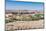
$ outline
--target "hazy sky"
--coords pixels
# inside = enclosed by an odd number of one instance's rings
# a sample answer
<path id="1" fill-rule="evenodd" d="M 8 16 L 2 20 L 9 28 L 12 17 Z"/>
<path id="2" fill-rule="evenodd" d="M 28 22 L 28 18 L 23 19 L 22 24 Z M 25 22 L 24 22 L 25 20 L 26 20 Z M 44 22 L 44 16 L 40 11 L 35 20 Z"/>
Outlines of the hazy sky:
<path id="1" fill-rule="evenodd" d="M 39 2 L 22 2 L 16 1 L 6 0 L 6 10 L 43 10 L 43 3 Z"/>

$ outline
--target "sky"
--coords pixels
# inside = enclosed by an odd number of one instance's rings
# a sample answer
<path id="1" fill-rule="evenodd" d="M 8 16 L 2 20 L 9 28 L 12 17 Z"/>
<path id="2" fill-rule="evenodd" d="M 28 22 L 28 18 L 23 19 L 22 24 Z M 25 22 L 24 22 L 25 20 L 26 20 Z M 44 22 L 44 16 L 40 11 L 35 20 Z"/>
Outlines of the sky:
<path id="1" fill-rule="evenodd" d="M 43 4 L 45 3 L 41 2 L 25 2 L 21 1 L 23 2 L 19 1 L 15 1 L 11 0 L 6 0 L 6 10 L 43 10 L 44 6 L 43 8 L 44 5 Z"/>

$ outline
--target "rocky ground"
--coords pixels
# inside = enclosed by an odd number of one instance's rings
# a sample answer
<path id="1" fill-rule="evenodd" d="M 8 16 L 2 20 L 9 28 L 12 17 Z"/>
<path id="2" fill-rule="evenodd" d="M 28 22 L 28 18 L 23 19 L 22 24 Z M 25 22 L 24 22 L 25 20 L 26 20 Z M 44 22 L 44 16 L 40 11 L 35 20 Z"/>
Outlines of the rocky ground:
<path id="1" fill-rule="evenodd" d="M 40 20 L 38 21 L 18 21 L 14 22 L 6 23 L 6 30 L 20 30 L 31 29 L 42 29 L 44 24 L 43 23 L 44 20 Z"/>

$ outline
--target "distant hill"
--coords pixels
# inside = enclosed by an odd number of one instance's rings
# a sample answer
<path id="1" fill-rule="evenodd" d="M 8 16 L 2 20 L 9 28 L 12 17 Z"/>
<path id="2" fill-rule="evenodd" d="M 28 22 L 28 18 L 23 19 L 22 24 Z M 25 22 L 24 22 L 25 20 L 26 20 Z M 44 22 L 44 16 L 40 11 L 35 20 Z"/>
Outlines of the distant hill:
<path id="1" fill-rule="evenodd" d="M 43 11 L 41 10 L 37 11 L 39 10 L 5 10 L 5 13 L 33 13 L 31 12 L 35 13 L 33 12 L 39 13 L 43 13 Z"/>

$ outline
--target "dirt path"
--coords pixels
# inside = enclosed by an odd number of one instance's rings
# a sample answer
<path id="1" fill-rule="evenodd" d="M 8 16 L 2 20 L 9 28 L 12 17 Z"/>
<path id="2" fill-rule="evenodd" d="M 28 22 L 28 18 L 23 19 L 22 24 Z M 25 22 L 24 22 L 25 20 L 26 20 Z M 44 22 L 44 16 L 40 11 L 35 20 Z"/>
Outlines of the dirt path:
<path id="1" fill-rule="evenodd" d="M 21 29 L 19 30 L 24 29 L 30 29 L 35 28 L 33 29 L 39 28 L 37 29 L 42 28 L 43 28 L 43 24 L 44 26 L 43 21 L 44 20 L 41 20 L 37 21 L 19 21 L 8 23 L 6 25 L 6 30 L 14 30 Z"/>

